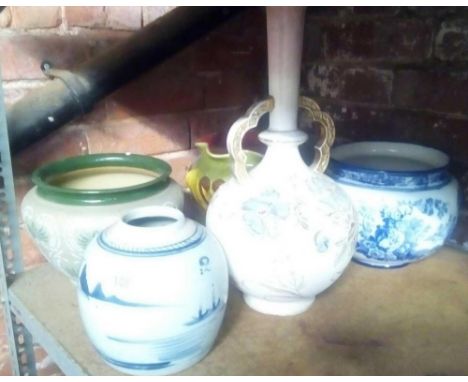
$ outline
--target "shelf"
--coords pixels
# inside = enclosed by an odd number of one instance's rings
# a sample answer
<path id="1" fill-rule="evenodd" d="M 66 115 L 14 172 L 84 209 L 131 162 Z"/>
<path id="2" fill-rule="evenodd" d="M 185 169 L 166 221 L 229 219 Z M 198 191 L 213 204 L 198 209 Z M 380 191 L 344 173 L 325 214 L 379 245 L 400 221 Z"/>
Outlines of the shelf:
<path id="1" fill-rule="evenodd" d="M 198 364 L 182 373 L 186 375 L 428 375 L 468 375 L 467 350 L 468 334 L 468 254 L 445 247 L 429 259 L 404 268 L 389 270 L 372 269 L 352 263 L 334 286 L 317 297 L 313 306 L 304 314 L 293 317 L 277 317 L 260 314 L 248 308 L 235 288 L 231 288 L 227 313 L 217 344 L 208 356 Z M 23 320 L 33 336 L 45 349 L 63 371 L 71 375 L 119 375 L 115 371 L 102 362 L 87 338 L 80 320 L 74 286 L 47 263 L 19 276 L 9 290 L 13 311 Z"/>

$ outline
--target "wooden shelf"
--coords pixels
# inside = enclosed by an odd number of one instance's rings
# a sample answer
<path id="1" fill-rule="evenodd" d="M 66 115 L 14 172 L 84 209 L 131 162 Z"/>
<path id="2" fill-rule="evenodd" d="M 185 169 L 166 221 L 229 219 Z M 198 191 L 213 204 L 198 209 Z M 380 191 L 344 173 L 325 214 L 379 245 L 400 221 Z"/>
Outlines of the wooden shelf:
<path id="1" fill-rule="evenodd" d="M 231 288 L 226 317 L 216 346 L 204 360 L 181 374 L 188 375 L 441 375 L 468 375 L 467 348 L 468 336 L 468 254 L 445 247 L 431 258 L 404 268 L 389 270 L 372 269 L 352 263 L 334 286 L 317 297 L 312 307 L 304 314 L 293 317 L 277 317 L 260 314 L 247 307 L 236 288 Z M 74 285 L 47 263 L 19 276 L 9 290 L 13 310 L 27 326 L 33 336 L 45 349 L 63 371 L 70 375 L 119 375 L 116 371 L 106 365 L 94 350 L 85 333 L 80 320 Z"/>

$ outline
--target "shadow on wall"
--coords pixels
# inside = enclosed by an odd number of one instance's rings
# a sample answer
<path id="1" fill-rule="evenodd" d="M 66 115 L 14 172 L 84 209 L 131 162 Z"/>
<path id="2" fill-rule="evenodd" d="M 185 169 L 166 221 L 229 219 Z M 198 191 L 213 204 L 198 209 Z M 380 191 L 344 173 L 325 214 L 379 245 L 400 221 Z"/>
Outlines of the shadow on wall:
<path id="1" fill-rule="evenodd" d="M 192 123 L 204 132 L 216 130 L 225 123 L 229 125 L 252 103 L 266 94 L 266 22 L 264 8 L 254 8 L 230 20 L 203 38 L 99 102 L 91 113 L 70 123 L 63 129 L 42 140 L 32 150 L 45 155 L 46 162 L 61 157 L 91 152 L 128 151 L 146 154 L 155 154 L 189 149 L 200 132 L 190 130 Z M 91 41 L 83 36 L 45 36 L 54 40 L 45 45 L 44 36 L 20 35 L 15 38 L 28 40 L 22 46 L 21 56 L 30 64 L 23 77 L 43 78 L 38 66 L 45 57 L 57 67 L 75 66 L 103 49 L 127 37 L 129 32 L 120 32 L 118 37 L 113 32 L 107 31 L 112 35 Z M 17 170 L 23 173 L 31 170 L 27 163 L 38 163 L 31 159 L 31 147 L 17 156 L 22 163 Z M 192 119 L 199 117 L 200 113 L 216 114 L 215 121 L 205 118 L 207 126 L 202 126 Z M 13 68 L 7 70 L 7 78 L 22 78 L 21 72 Z M 49 142 L 57 141 L 54 136 L 59 137 L 63 143 L 53 147 Z M 10 46 L 5 57 L 12 55 L 16 51 Z M 55 38 L 60 40 L 59 47 L 54 45 Z"/>

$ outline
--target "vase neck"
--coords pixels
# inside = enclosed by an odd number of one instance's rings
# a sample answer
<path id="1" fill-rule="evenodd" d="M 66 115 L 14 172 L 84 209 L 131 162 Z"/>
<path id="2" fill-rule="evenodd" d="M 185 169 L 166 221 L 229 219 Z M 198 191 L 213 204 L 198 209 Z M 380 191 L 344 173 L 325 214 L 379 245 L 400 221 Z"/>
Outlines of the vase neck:
<path id="1" fill-rule="evenodd" d="M 275 98 L 275 107 L 270 114 L 270 130 L 279 131 L 289 131 L 297 129 L 297 117 L 299 86 L 304 23 L 305 7 L 290 7 L 286 6 L 282 7 L 267 7 L 268 60 L 269 94 Z"/>
<path id="2" fill-rule="evenodd" d="M 159 248 L 171 246 L 186 241 L 193 236 L 196 230 L 196 225 L 190 219 L 186 219 L 183 213 L 179 210 L 175 208 L 164 206 L 148 206 L 130 210 L 124 215 L 114 224 L 102 232 L 100 240 L 106 245 L 113 248 L 119 248 L 125 251 L 134 250 L 139 253 L 148 252 L 153 248 L 156 253 Z"/>
<path id="3" fill-rule="evenodd" d="M 295 168 L 301 165 L 305 165 L 299 151 L 298 146 L 307 140 L 307 134 L 298 130 L 283 132 L 267 130 L 259 134 L 259 140 L 268 146 L 264 159 L 264 162 L 270 165 L 280 166 L 281 169 L 288 168 Z"/>

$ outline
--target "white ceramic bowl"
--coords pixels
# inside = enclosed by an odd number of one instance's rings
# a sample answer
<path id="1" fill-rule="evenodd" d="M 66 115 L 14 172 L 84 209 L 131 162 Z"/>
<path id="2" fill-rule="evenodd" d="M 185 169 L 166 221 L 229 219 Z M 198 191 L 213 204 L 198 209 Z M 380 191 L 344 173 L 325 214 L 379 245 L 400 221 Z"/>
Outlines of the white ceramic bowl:
<path id="1" fill-rule="evenodd" d="M 357 250 L 353 260 L 371 266 L 388 268 L 402 266 L 425 258 L 441 246 L 454 227 L 458 216 L 459 194 L 457 181 L 448 171 L 449 158 L 443 152 L 419 145 L 394 142 L 358 142 L 337 146 L 332 151 L 328 174 L 339 183 L 354 203 L 359 216 L 359 230 Z"/>

